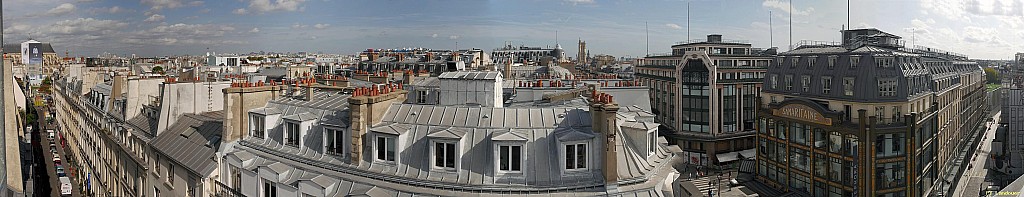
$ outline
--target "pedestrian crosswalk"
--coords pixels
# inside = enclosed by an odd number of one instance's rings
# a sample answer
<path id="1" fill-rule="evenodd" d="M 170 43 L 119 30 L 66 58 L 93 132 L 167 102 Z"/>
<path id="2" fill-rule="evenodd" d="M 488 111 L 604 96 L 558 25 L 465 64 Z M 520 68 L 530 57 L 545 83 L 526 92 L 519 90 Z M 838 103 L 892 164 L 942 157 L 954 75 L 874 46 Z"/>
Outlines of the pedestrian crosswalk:
<path id="1" fill-rule="evenodd" d="M 718 184 L 715 176 L 704 176 L 688 180 L 688 182 L 691 182 L 703 195 L 707 195 L 709 191 L 713 191 L 717 192 L 719 190 L 715 190 L 716 185 Z M 723 177 L 720 184 L 727 184 L 728 179 Z"/>

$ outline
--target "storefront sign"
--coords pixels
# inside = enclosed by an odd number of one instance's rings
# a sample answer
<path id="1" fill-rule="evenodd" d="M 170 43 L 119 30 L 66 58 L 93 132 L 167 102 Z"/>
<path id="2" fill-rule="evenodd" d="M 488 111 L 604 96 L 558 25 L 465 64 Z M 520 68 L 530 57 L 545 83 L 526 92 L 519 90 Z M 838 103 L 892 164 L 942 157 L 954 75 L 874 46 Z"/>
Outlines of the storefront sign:
<path id="1" fill-rule="evenodd" d="M 832 119 L 824 117 L 822 114 L 811 108 L 805 105 L 799 104 L 789 104 L 777 109 L 773 109 L 772 112 L 773 115 L 783 117 L 801 120 L 807 121 L 823 125 L 832 125 Z"/>

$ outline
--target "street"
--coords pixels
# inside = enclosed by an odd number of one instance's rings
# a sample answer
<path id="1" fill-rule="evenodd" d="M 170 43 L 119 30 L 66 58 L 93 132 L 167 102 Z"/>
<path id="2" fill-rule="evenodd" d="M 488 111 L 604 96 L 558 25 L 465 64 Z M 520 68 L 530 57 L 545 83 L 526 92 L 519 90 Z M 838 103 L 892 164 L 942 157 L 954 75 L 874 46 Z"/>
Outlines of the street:
<path id="1" fill-rule="evenodd" d="M 960 176 L 962 176 L 952 196 L 978 196 L 980 192 L 991 180 L 988 179 L 989 170 L 984 167 L 992 147 L 991 146 L 992 142 L 995 137 L 995 131 L 998 125 L 995 123 L 999 121 L 999 113 L 996 113 L 995 116 L 991 122 L 986 122 L 986 127 L 982 138 L 975 153 L 970 156 L 969 163 L 970 167 Z"/>

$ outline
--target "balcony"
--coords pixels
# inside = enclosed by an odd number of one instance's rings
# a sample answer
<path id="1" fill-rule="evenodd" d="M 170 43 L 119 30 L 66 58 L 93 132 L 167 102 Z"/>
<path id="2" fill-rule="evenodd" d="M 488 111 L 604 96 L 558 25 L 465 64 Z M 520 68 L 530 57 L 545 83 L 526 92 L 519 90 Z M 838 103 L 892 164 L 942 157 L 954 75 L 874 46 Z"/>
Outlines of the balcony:
<path id="1" fill-rule="evenodd" d="M 215 181 L 214 190 L 214 195 L 212 196 L 219 197 L 244 197 L 246 196 L 239 191 L 238 191 L 224 184 L 219 181 Z"/>

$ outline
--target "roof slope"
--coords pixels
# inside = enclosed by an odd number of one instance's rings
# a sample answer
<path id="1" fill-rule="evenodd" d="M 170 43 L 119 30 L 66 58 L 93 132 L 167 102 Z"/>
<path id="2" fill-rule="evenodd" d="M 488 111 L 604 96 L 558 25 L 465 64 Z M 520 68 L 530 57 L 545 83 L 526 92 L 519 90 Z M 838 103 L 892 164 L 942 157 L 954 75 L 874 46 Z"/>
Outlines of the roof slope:
<path id="1" fill-rule="evenodd" d="M 199 114 L 185 114 L 174 124 L 170 126 L 167 130 L 156 137 L 152 142 L 152 146 L 159 151 L 192 172 L 202 175 L 211 174 L 216 167 L 215 154 L 219 147 L 223 125 L 222 119 L 223 115 L 223 111 L 216 111 Z"/>

